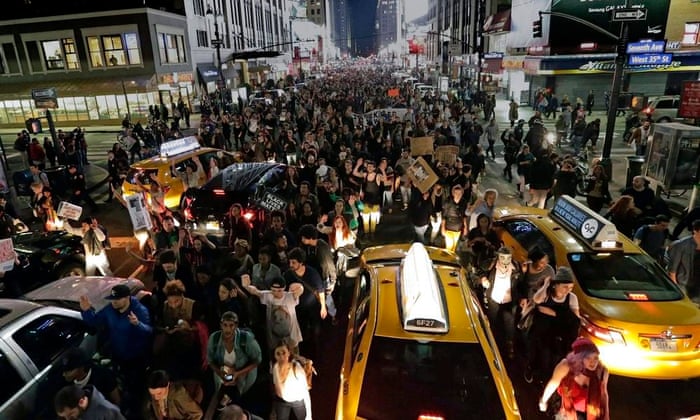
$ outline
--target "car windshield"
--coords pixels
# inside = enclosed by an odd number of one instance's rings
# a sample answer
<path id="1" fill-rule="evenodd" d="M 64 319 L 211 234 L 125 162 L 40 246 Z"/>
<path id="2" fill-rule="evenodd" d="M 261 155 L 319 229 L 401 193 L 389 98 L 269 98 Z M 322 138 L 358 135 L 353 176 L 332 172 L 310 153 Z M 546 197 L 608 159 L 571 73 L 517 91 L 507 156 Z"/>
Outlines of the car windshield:
<path id="1" fill-rule="evenodd" d="M 149 185 L 151 182 L 151 175 L 157 176 L 158 170 L 156 169 L 148 169 L 148 170 L 136 168 L 130 168 L 127 174 L 126 181 L 131 184 L 135 184 L 140 183 L 144 185 Z"/>
<path id="2" fill-rule="evenodd" d="M 570 265 L 580 286 L 586 294 L 598 298 L 612 300 L 634 300 L 638 293 L 644 295 L 646 300 L 653 301 L 670 301 L 682 299 L 683 295 L 679 288 L 673 283 L 666 273 L 652 258 L 645 254 L 613 253 L 573 253 L 568 255 Z"/>
<path id="3" fill-rule="evenodd" d="M 421 415 L 432 415 L 448 419 L 504 419 L 505 415 L 493 378 L 481 346 L 474 343 L 421 342 L 381 337 L 373 337 L 365 370 L 357 416 L 368 419 L 417 419 Z"/>

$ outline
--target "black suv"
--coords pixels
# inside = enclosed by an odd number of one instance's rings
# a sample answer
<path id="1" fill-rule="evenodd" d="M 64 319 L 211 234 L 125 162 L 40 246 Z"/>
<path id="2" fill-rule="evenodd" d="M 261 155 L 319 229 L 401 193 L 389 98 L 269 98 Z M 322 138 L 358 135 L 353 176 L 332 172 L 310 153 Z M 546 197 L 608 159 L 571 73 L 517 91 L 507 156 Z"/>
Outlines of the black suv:
<path id="1" fill-rule="evenodd" d="M 48 282 L 68 276 L 85 276 L 85 266 L 84 249 L 81 243 L 82 238 L 63 231 L 37 232 L 28 231 L 12 237 L 17 260 L 13 269 L 0 278 L 0 293 L 9 297 L 24 293 Z"/>
<path id="2" fill-rule="evenodd" d="M 266 212 L 277 210 L 284 210 L 288 201 L 281 192 L 287 165 L 278 163 L 238 163 L 227 167 L 201 187 L 188 189 L 183 196 L 181 207 L 182 213 L 186 222 L 192 223 L 193 232 L 206 235 L 220 243 L 224 236 L 223 222 L 232 204 L 237 203 L 241 205 L 243 210 L 243 217 L 250 223 L 254 233 L 253 237 L 257 239 L 256 233 L 260 233 L 264 227 Z"/>

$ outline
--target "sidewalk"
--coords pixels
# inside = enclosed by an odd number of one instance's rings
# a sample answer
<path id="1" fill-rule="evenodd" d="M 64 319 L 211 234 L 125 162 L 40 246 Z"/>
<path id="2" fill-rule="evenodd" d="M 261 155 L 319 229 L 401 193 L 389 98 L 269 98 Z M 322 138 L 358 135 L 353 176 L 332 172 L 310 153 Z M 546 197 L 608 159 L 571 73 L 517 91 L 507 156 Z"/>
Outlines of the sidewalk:
<path id="1" fill-rule="evenodd" d="M 616 117 L 615 132 L 613 140 L 611 159 L 612 165 L 612 177 L 610 183 L 610 191 L 615 199 L 620 193 L 626 186 L 628 163 L 627 156 L 634 156 L 631 150 L 622 144 L 621 135 L 625 126 L 625 116 Z M 596 151 L 588 154 L 590 160 L 601 158 L 607 122 L 607 111 L 593 111 L 592 115 L 586 118 L 587 122 L 597 118 L 601 119 L 601 131 Z M 509 100 L 498 96 L 495 113 L 498 126 L 501 132 L 511 124 L 508 119 L 509 107 Z M 677 218 L 689 204 L 692 189 L 690 189 L 680 197 L 662 197 Z M 534 114 L 532 107 L 527 105 L 519 105 L 519 118 L 528 121 Z M 555 118 L 545 119 L 544 124 L 549 131 L 554 131 Z M 629 151 L 628 155 L 621 153 L 622 150 Z M 568 153 L 567 149 L 563 149 L 561 153 Z M 642 168 L 642 175 L 645 169 Z"/>

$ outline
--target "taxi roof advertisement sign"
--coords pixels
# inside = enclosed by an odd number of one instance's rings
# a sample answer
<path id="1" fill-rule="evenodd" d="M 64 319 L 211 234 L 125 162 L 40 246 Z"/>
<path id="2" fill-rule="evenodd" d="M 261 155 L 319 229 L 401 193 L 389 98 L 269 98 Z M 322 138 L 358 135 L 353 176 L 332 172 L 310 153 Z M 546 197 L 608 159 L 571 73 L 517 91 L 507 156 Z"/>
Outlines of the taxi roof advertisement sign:
<path id="1" fill-rule="evenodd" d="M 550 213 L 551 217 L 559 223 L 575 236 L 589 244 L 591 247 L 600 248 L 604 242 L 617 243 L 617 230 L 613 224 L 574 199 L 567 196 L 561 196 L 555 203 Z"/>
<path id="2" fill-rule="evenodd" d="M 700 118 L 700 81 L 684 81 L 678 113 L 679 117 L 686 118 Z"/>
<path id="3" fill-rule="evenodd" d="M 670 0 L 631 0 L 627 6 L 627 0 L 591 0 L 583 1 L 561 0 L 553 0 L 551 11 L 571 15 L 589 22 L 619 36 L 621 22 L 611 20 L 615 10 L 624 9 L 647 9 L 646 20 L 628 21 L 629 37 L 630 41 L 645 40 L 655 40 L 659 41 L 664 39 Z M 585 26 L 562 18 L 552 17 L 550 21 L 550 44 L 552 53 L 574 53 L 581 52 L 580 47 L 582 43 L 596 43 L 598 52 L 615 52 L 616 40 Z"/>

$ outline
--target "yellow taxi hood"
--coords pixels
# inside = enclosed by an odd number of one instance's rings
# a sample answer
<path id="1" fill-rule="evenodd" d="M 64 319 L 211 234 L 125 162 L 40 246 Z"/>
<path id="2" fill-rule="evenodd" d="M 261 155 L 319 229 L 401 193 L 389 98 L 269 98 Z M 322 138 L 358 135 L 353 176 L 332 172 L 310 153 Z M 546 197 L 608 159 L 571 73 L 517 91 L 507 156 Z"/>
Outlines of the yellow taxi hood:
<path id="1" fill-rule="evenodd" d="M 601 320 L 619 325 L 622 323 L 635 324 L 668 325 L 669 321 L 675 325 L 700 325 L 700 312 L 697 306 L 685 297 L 681 300 L 673 301 L 622 301 L 599 299 L 588 296 L 584 299 L 578 298 L 584 313 L 589 315 L 591 321 Z"/>

